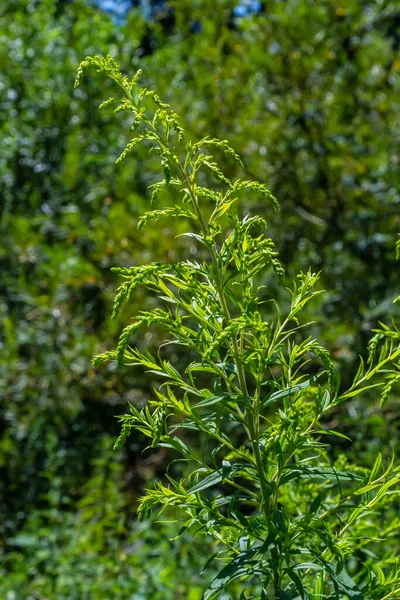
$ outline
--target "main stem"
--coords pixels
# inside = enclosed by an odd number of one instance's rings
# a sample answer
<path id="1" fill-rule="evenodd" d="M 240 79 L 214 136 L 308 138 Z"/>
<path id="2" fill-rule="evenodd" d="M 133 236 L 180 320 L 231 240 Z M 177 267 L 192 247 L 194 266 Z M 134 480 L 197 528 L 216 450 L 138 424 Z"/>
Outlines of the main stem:
<path id="1" fill-rule="evenodd" d="M 246 411 L 246 421 L 249 435 L 253 450 L 260 483 L 262 497 L 261 502 L 261 507 L 264 512 L 267 522 L 270 522 L 269 496 L 266 479 L 265 471 L 259 446 L 259 432 L 258 413 L 248 409 Z M 226 322 L 228 323 L 232 320 L 226 296 L 224 291 L 222 275 L 219 265 L 215 242 L 209 248 L 216 285 L 218 295 Z M 208 237 L 210 233 L 208 226 L 203 217 L 190 177 L 183 168 L 179 161 L 177 161 L 178 169 L 180 173 L 182 182 L 186 184 L 195 211 L 198 218 L 203 235 Z M 236 335 L 233 332 L 230 337 L 233 350 L 233 356 L 239 380 L 239 385 L 243 395 L 248 396 L 248 389 L 240 351 Z M 258 406 L 259 385 L 257 389 L 255 402 Z"/>

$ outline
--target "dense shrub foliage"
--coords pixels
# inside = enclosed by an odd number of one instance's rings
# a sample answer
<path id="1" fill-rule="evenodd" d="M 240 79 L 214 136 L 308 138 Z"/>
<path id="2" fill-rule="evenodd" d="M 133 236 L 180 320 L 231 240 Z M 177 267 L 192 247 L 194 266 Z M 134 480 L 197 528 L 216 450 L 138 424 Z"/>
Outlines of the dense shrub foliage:
<path id="1" fill-rule="evenodd" d="M 395 2 L 269 2 L 256 14 L 236 17 L 234 1 L 168 2 L 169 10 L 145 21 L 138 7 L 129 11 L 126 23 L 117 28 L 102 11 L 82 1 L 14 0 L 1 4 L 0 56 L 3 67 L 0 75 L 2 148 L 0 163 L 0 339 L 2 354 L 0 365 L 1 414 L 0 477 L 1 539 L 0 596 L 71 598 L 71 587 L 78 598 L 113 598 L 139 592 L 145 598 L 157 598 L 151 585 L 133 583 L 149 576 L 161 597 L 188 596 L 180 571 L 199 573 L 197 550 L 183 540 L 184 566 L 177 559 L 167 578 L 172 545 L 154 541 L 158 529 L 142 530 L 143 546 L 133 545 L 138 531 L 134 515 L 137 498 L 165 462 L 165 450 L 156 455 L 140 455 L 146 444 L 145 436 L 132 436 L 116 456 L 109 451 L 120 428 L 113 416 L 124 412 L 127 399 L 140 405 L 150 391 L 150 383 L 136 372 L 91 369 L 90 356 L 110 347 L 110 342 L 144 302 L 139 290 L 129 307 L 123 307 L 118 325 L 108 321 L 117 275 L 109 270 L 112 266 L 153 261 L 173 262 L 187 246 L 183 237 L 173 249 L 169 240 L 184 230 L 178 222 L 168 222 L 160 232 L 150 226 L 138 237 L 135 222 L 148 206 L 157 158 L 146 159 L 146 169 L 140 168 L 146 153 L 139 148 L 125 165 L 113 166 L 129 137 L 115 117 L 92 110 L 94 103 L 109 96 L 108 85 L 93 79 L 72 94 L 76 66 L 86 54 L 113 54 L 127 73 L 142 66 L 145 86 L 158 90 L 183 118 L 189 139 L 202 139 L 206 133 L 229 141 L 244 159 L 244 178 L 264 181 L 281 202 L 281 213 L 268 216 L 268 235 L 274 239 L 289 276 L 309 266 L 322 271 L 321 286 L 328 291 L 303 318 L 317 320 L 310 333 L 321 338 L 342 370 L 344 383 L 365 347 L 368 332 L 382 320 L 390 324 L 393 298 L 398 294 L 398 274 L 393 248 L 399 227 L 398 204 L 399 69 L 398 8 Z M 352 399 L 347 408 L 338 408 L 330 424 L 351 435 L 354 444 L 337 437 L 332 455 L 356 453 L 365 467 L 371 467 L 379 450 L 387 449 L 387 437 L 397 446 L 398 420 L 395 395 L 381 413 L 377 394 Z M 238 167 L 224 159 L 223 168 L 229 178 L 239 177 Z M 265 203 L 252 195 L 252 211 L 265 217 Z M 115 489 L 99 484 L 107 472 L 115 482 Z M 110 514 L 107 535 L 97 514 Z M 175 204 L 168 192 L 158 200 L 166 206 Z M 249 200 L 241 197 L 241 211 L 248 212 Z M 202 596 L 198 588 L 192 588 L 193 600 Z M 78 577 L 77 565 L 91 575 Z M 117 567 L 115 557 L 121 555 L 124 569 Z M 146 343 L 156 348 L 156 333 Z"/>

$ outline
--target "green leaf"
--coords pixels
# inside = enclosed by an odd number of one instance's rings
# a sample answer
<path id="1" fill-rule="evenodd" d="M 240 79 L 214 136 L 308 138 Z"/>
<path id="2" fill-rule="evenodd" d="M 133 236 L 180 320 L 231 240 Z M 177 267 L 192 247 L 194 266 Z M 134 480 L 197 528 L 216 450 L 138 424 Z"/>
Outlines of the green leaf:
<path id="1" fill-rule="evenodd" d="M 222 394 L 224 395 L 217 396 L 213 396 L 206 398 L 199 402 L 194 405 L 195 408 L 205 407 L 208 406 L 223 402 L 230 399 L 234 400 L 234 396 L 233 396 L 229 394 Z"/>
<path id="2" fill-rule="evenodd" d="M 216 471 L 211 472 L 208 476 L 194 486 L 189 490 L 188 489 L 188 494 L 192 494 L 197 493 L 202 490 L 220 483 L 225 479 L 229 478 L 235 473 L 239 471 L 244 472 L 249 472 L 249 470 L 244 468 L 243 465 L 238 464 L 232 465 L 227 461 L 223 461 L 223 467 Z"/>
<path id="3" fill-rule="evenodd" d="M 326 435 L 332 435 L 340 438 L 345 439 L 349 441 L 353 441 L 349 437 L 341 433 L 334 430 L 328 430 L 321 429 L 317 430 L 313 430 L 313 433 L 317 434 Z"/>
<path id="4" fill-rule="evenodd" d="M 222 470 L 218 470 L 213 472 L 198 483 L 188 490 L 188 494 L 194 494 L 213 486 L 219 483 L 223 480 Z"/>
<path id="5" fill-rule="evenodd" d="M 331 578 L 335 580 L 339 587 L 350 600 L 364 600 L 364 597 L 360 590 L 358 585 L 354 581 L 348 574 L 344 569 L 340 573 L 336 573 L 333 567 L 330 571 Z"/>
<path id="6" fill-rule="evenodd" d="M 378 473 L 381 467 L 382 463 L 382 455 L 379 451 L 377 458 L 376 459 L 370 475 L 369 482 L 370 483 L 372 482 Z"/>
<path id="7" fill-rule="evenodd" d="M 180 438 L 176 437 L 165 436 L 161 440 L 157 445 L 160 446 L 169 448 L 174 449 L 186 456 L 190 456 L 190 452 L 188 448 L 184 442 Z"/>
<path id="8" fill-rule="evenodd" d="M 340 590 L 351 600 L 364 600 L 364 597 L 359 587 L 344 569 L 338 571 L 336 563 L 331 563 L 327 561 L 319 554 L 312 553 L 317 562 L 321 563 L 323 567 L 329 574 L 338 593 Z"/>
<path id="9" fill-rule="evenodd" d="M 294 570 L 293 568 L 289 567 L 285 569 L 285 571 L 293 582 L 298 593 L 302 599 L 303 600 L 306 598 L 306 593 L 302 582 L 300 578 Z"/>
<path id="10" fill-rule="evenodd" d="M 247 529 L 249 525 L 245 516 L 237 509 L 232 509 L 231 512 L 237 519 L 245 529 Z"/>
<path id="11" fill-rule="evenodd" d="M 320 372 L 306 381 L 295 385 L 286 389 L 280 390 L 271 394 L 270 396 L 265 398 L 261 400 L 261 406 L 265 407 L 269 406 L 286 397 L 292 395 L 309 387 L 315 383 L 318 379 L 324 372 Z"/>
<path id="12" fill-rule="evenodd" d="M 212 600 L 233 580 L 246 575 L 254 574 L 258 571 L 262 573 L 261 569 L 257 568 L 257 562 L 253 560 L 259 549 L 257 547 L 243 553 L 242 553 L 231 561 L 228 565 L 223 568 L 212 582 L 208 589 L 203 596 L 203 600 Z"/>
<path id="13" fill-rule="evenodd" d="M 311 467 L 298 465 L 290 466 L 292 465 L 287 466 L 282 477 L 279 484 L 283 485 L 288 482 L 295 479 L 306 479 L 312 481 L 359 481 L 363 480 L 363 477 L 351 471 L 339 471 L 332 467 Z"/>

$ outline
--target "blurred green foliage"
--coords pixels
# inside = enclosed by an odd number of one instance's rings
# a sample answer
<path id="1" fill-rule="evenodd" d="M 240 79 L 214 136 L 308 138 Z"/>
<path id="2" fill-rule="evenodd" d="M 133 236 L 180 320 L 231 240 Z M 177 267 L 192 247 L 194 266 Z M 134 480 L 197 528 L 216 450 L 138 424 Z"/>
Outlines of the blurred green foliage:
<path id="1" fill-rule="evenodd" d="M 315 327 L 342 365 L 352 367 L 371 327 L 392 316 L 392 300 L 398 293 L 394 246 L 400 226 L 399 164 L 400 108 L 400 12 L 396 1 L 268 0 L 259 14 L 241 19 L 233 17 L 234 0 L 171 0 L 157 20 L 145 21 L 138 9 L 131 9 L 126 25 L 115 27 L 107 15 L 83 1 L 9 0 L 0 6 L 0 122 L 2 142 L 0 156 L 0 414 L 2 433 L 0 444 L 0 596 L 6 598 L 133 598 L 138 599 L 200 598 L 203 581 L 199 577 L 202 551 L 184 541 L 165 543 L 165 525 L 137 526 L 134 513 L 135 501 L 144 482 L 156 477 L 164 456 L 142 457 L 145 439 L 131 438 L 124 454 L 112 454 L 110 449 L 119 429 L 114 416 L 122 412 L 127 400 L 142 403 L 150 384 L 126 372 L 117 378 L 111 369 L 95 372 L 89 363 L 93 353 L 107 349 L 135 308 L 125 309 L 118 324 L 108 320 L 115 283 L 110 266 L 175 258 L 170 241 L 177 232 L 165 227 L 162 237 L 150 228 L 145 236 L 136 237 L 136 219 L 148 204 L 152 169 L 140 170 L 141 154 L 120 166 L 113 165 L 126 143 L 117 119 L 92 109 L 96 100 L 111 95 L 102 82 L 93 79 L 83 90 L 72 91 L 76 67 L 86 54 L 113 54 L 129 73 L 141 66 L 148 84 L 174 105 L 193 139 L 207 132 L 228 140 L 244 158 L 246 175 L 265 182 L 282 203 L 281 214 L 268 223 L 289 274 L 311 265 L 323 270 L 324 302 L 314 309 Z M 398 436 L 398 418 L 392 402 L 381 416 L 374 397 L 366 406 L 353 402 L 348 412 L 338 415 L 366 464 L 387 441 L 382 423 L 389 422 L 393 442 Z M 245 199 L 241 208 L 264 214 L 264 204 Z M 146 302 L 140 291 L 134 300 L 137 307 Z M 353 450 L 345 444 L 336 451 Z"/>

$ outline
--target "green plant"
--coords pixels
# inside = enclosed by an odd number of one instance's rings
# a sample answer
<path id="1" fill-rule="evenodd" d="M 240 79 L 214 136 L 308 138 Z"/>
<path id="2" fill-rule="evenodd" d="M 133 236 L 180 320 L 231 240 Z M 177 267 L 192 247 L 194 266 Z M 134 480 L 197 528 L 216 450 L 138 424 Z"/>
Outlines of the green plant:
<path id="1" fill-rule="evenodd" d="M 241 165 L 241 159 L 225 140 L 207 138 L 183 146 L 184 132 L 175 113 L 153 92 L 138 85 L 140 70 L 132 80 L 122 74 L 112 57 L 87 57 L 78 68 L 77 86 L 87 68 L 94 68 L 113 79 L 124 95 L 102 103 L 101 108 L 116 104 L 115 112 L 127 111 L 133 114 L 132 130 L 137 132 L 116 162 L 122 161 L 141 141 L 160 157 L 164 178 L 153 185 L 152 204 L 168 185 L 176 191 L 176 206 L 148 211 L 138 220 L 139 229 L 164 218 L 182 219 L 196 228 L 183 234 L 200 246 L 195 260 L 183 260 L 175 264 L 155 263 L 114 269 L 125 279 L 115 297 L 113 318 L 125 300 L 129 302 L 140 284 L 149 289 L 152 309 L 139 312 L 121 334 L 116 350 L 95 357 L 94 366 L 113 359 L 118 365 L 141 366 L 163 381 L 142 410 L 130 404 L 130 413 L 121 417 L 122 430 L 115 446 L 120 446 L 134 428 L 150 438 L 152 447 L 165 447 L 178 454 L 161 481 L 140 500 L 139 517 L 146 518 L 157 505 L 161 511 L 176 506 L 185 516 L 181 530 L 213 536 L 219 545 L 217 554 L 207 559 L 223 561 L 222 569 L 204 594 L 204 600 L 215 598 L 235 580 L 240 580 L 241 598 L 380 600 L 399 597 L 400 577 L 395 538 L 400 522 L 393 508 L 400 469 L 380 455 L 370 471 L 349 463 L 343 455 L 332 463 L 328 444 L 344 434 L 327 428 L 326 419 L 338 405 L 351 398 L 383 386 L 382 404 L 399 378 L 400 334 L 396 328 L 382 327 L 370 341 L 368 363 L 361 362 L 350 389 L 341 390 L 339 375 L 328 351 L 313 338 L 303 336 L 304 325 L 297 320 L 304 306 L 321 292 L 315 289 L 319 275 L 301 272 L 291 286 L 289 306 L 278 304 L 263 284 L 265 267 L 271 267 L 280 281 L 284 275 L 271 240 L 262 235 L 267 223 L 257 215 L 239 217 L 238 202 L 243 190 L 260 194 L 278 211 L 278 202 L 261 182 L 228 179 L 207 149 L 214 149 Z M 153 325 L 167 332 L 168 338 L 153 356 L 138 336 L 135 347 L 130 346 L 132 336 Z M 170 343 L 184 347 L 189 361 L 184 372 L 178 370 L 166 357 Z M 207 171 L 215 175 L 219 186 L 207 187 Z"/>

